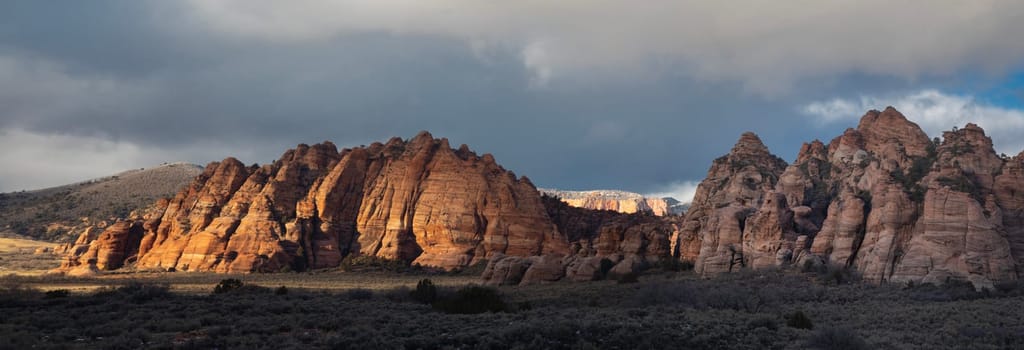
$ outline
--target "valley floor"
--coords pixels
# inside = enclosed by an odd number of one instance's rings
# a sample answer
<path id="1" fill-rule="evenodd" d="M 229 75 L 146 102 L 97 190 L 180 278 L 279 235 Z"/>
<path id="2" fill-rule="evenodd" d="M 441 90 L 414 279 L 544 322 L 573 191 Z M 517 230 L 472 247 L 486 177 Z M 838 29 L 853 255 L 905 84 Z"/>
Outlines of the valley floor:
<path id="1" fill-rule="evenodd" d="M 90 278 L 11 276 L 0 278 L 0 348 L 332 348 L 435 349 L 439 348 L 486 349 L 640 349 L 651 348 L 792 349 L 815 348 L 893 349 L 1008 349 L 1024 347 L 1024 285 L 1001 285 L 999 290 L 976 292 L 967 285 L 931 286 L 873 286 L 849 281 L 834 274 L 790 271 L 743 272 L 711 280 L 699 279 L 690 272 L 657 272 L 644 275 L 632 284 L 609 281 L 497 287 L 501 300 L 487 299 L 486 288 L 463 294 L 455 290 L 478 280 L 476 275 L 370 272 L 338 272 L 236 275 L 186 273 L 116 274 Z M 416 301 L 417 281 L 428 278 L 437 286 L 438 300 L 434 306 Z M 450 307 L 460 302 L 491 308 L 498 302 L 503 312 L 455 314 L 462 309 Z M 222 279 L 237 278 L 244 286 L 218 294 L 211 293 Z"/>

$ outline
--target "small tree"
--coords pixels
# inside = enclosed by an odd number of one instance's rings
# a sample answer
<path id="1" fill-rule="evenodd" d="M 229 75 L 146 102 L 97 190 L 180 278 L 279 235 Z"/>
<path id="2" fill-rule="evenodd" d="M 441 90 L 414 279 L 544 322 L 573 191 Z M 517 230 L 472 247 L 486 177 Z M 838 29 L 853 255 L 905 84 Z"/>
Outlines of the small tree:
<path id="1" fill-rule="evenodd" d="M 437 299 L 437 289 L 434 285 L 430 279 L 424 279 L 419 281 L 415 290 L 411 291 L 410 294 L 411 298 L 416 301 L 425 304 L 429 304 L 435 302 Z"/>
<path id="2" fill-rule="evenodd" d="M 802 329 L 813 329 L 813 323 L 810 318 L 806 316 L 802 310 L 798 310 L 794 312 L 786 315 L 785 314 L 786 325 L 793 328 Z"/>
<path id="3" fill-rule="evenodd" d="M 476 314 L 488 312 L 503 312 L 508 310 L 508 307 L 496 289 L 481 286 L 469 285 L 458 290 L 455 294 L 450 297 L 439 300 L 433 304 L 434 309 L 450 314 Z"/>
<path id="4" fill-rule="evenodd" d="M 224 279 L 215 286 L 214 290 L 214 294 L 221 294 L 229 292 L 240 289 L 244 285 L 243 282 L 237 279 L 230 278 L 228 279 Z"/>

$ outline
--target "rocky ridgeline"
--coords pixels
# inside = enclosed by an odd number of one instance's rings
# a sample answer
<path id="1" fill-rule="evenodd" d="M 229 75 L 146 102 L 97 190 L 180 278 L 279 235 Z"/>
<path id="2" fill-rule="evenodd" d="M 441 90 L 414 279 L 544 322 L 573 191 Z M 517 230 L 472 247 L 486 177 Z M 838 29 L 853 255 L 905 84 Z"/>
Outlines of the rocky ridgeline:
<path id="1" fill-rule="evenodd" d="M 694 260 L 697 273 L 708 275 L 744 268 L 831 263 L 856 268 L 867 281 L 942 283 L 950 279 L 969 281 L 980 287 L 990 287 L 996 282 L 1018 279 L 1024 252 L 1024 204 L 1022 168 L 1024 154 L 1005 158 L 996 155 L 990 140 L 976 124 L 944 133 L 942 140 L 930 138 L 915 124 L 891 107 L 883 111 L 869 111 L 855 129 L 849 129 L 826 145 L 817 140 L 803 145 L 794 164 L 788 165 L 774 157 L 754 134 L 745 134 L 729 154 L 716 160 L 700 185 L 678 241 L 680 259 Z"/>
<path id="2" fill-rule="evenodd" d="M 590 280 L 616 274 L 625 275 L 662 262 L 691 261 L 697 273 L 708 276 L 748 268 L 834 264 L 856 268 L 867 281 L 942 283 L 950 279 L 969 281 L 979 288 L 1018 278 L 1024 259 L 1024 160 L 1024 156 L 998 157 L 984 131 L 972 123 L 931 140 L 919 127 L 892 108 L 868 112 L 858 125 L 826 144 L 817 140 L 803 145 L 793 165 L 771 154 L 755 134 L 746 132 L 727 155 L 714 160 L 685 217 L 636 215 L 572 207 L 554 198 L 542 197 L 532 184 L 497 165 L 490 155 L 478 156 L 463 145 L 458 150 L 424 132 L 408 142 L 398 139 L 340 152 L 331 143 L 297 147 L 272 164 L 250 168 L 231 158 L 212 164 L 188 187 L 146 219 L 114 225 L 95 237 L 81 237 L 65 260 L 62 270 L 92 272 L 134 263 L 134 267 L 216 272 L 301 270 L 338 266 L 343 257 L 358 254 L 452 269 L 488 260 L 484 281 L 497 284 L 531 283 L 563 279 Z"/>
<path id="3" fill-rule="evenodd" d="M 675 215 L 685 212 L 685 208 L 676 200 L 672 198 L 649 198 L 637 193 L 615 190 L 604 190 L 572 191 L 538 188 L 541 193 L 549 196 L 556 197 L 571 206 L 582 208 L 598 210 L 610 210 L 625 213 L 634 213 L 649 212 L 656 216 Z"/>

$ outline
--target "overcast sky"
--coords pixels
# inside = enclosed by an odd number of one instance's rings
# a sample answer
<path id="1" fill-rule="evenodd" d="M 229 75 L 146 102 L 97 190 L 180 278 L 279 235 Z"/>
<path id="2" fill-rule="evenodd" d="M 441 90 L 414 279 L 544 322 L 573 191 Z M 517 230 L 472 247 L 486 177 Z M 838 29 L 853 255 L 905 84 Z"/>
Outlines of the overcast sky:
<path id="1" fill-rule="evenodd" d="M 33 0 L 0 2 L 0 191 L 42 188 L 172 161 L 204 163 L 233 155 L 248 163 L 267 163 L 297 144 L 330 140 L 345 148 L 426 130 L 495 157 L 505 167 L 530 178 L 539 186 L 566 189 L 615 189 L 688 198 L 714 158 L 726 153 L 743 131 L 756 131 L 773 152 L 791 161 L 802 143 L 817 138 L 827 141 L 855 124 L 864 111 L 894 105 L 933 136 L 972 120 L 988 130 L 1000 152 L 1017 155 L 1024 147 L 1024 2 L 1012 1 L 640 1 L 467 1 L 445 0 L 295 1 L 243 0 L 46 2 Z"/>

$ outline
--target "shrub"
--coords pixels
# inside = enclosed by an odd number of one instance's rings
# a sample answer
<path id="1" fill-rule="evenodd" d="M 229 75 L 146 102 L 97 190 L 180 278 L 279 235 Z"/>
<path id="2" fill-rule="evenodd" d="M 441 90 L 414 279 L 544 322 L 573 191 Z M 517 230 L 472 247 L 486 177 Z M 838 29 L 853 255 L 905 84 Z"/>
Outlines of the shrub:
<path id="1" fill-rule="evenodd" d="M 602 258 L 599 263 L 599 267 L 602 279 L 603 278 L 605 278 L 608 274 L 610 270 L 614 267 L 615 263 L 609 259 L 606 258 Z"/>
<path id="2" fill-rule="evenodd" d="M 804 273 L 808 273 L 813 271 L 815 265 L 813 261 L 810 259 L 804 261 L 801 267 L 800 271 Z"/>
<path id="3" fill-rule="evenodd" d="M 55 289 L 57 290 L 52 290 L 44 292 L 44 297 L 48 299 L 63 298 L 67 297 L 70 293 L 71 292 L 67 289 Z"/>
<path id="4" fill-rule="evenodd" d="M 970 282 L 966 281 L 951 279 L 947 279 L 943 284 L 939 285 L 928 283 L 923 283 L 915 285 L 908 284 L 906 290 L 911 293 L 910 295 L 912 299 L 926 301 L 936 301 L 941 302 L 963 300 L 973 300 L 992 296 L 986 289 L 979 293 Z"/>
<path id="5" fill-rule="evenodd" d="M 994 289 L 1002 294 L 1011 295 L 1022 290 L 1020 281 L 1001 281 L 999 282 L 995 282 L 993 285 Z"/>
<path id="6" fill-rule="evenodd" d="M 533 306 L 531 302 L 527 301 L 523 301 L 513 304 L 515 311 L 528 311 L 533 309 Z"/>
<path id="7" fill-rule="evenodd" d="M 637 272 L 631 272 L 621 275 L 616 278 L 617 283 L 620 284 L 636 283 L 640 280 L 638 279 L 639 275 Z"/>
<path id="8" fill-rule="evenodd" d="M 653 283 L 644 283 L 637 287 L 637 291 L 629 301 L 629 305 L 639 307 L 658 305 L 666 305 L 682 303 L 686 303 L 691 304 L 699 302 L 699 297 L 698 292 L 692 285 L 672 282 L 664 282 L 661 281 Z"/>
<path id="9" fill-rule="evenodd" d="M 112 290 L 101 291 L 95 294 L 99 297 L 125 299 L 137 304 L 147 302 L 156 299 L 162 299 L 170 296 L 169 287 L 165 285 L 148 284 L 137 282 L 131 282 L 127 284 L 116 288 Z"/>
<path id="10" fill-rule="evenodd" d="M 801 310 L 794 311 L 796 312 L 785 315 L 786 325 L 793 328 L 802 329 L 814 329 L 813 323 L 809 317 Z"/>
<path id="11" fill-rule="evenodd" d="M 373 291 L 368 289 L 360 288 L 356 288 L 354 289 L 349 289 L 346 293 L 347 297 L 352 300 L 367 300 L 372 299 L 373 295 Z"/>
<path id="12" fill-rule="evenodd" d="M 409 293 L 410 297 L 415 301 L 425 304 L 429 304 L 433 303 L 437 300 L 438 292 L 436 288 L 430 279 L 423 279 L 418 282 L 416 289 Z"/>
<path id="13" fill-rule="evenodd" d="M 350 254 L 343 259 L 339 266 L 344 271 L 369 270 L 380 270 L 394 272 L 406 272 L 413 269 L 409 262 L 400 260 L 394 260 L 377 257 L 375 256 Z"/>
<path id="14" fill-rule="evenodd" d="M 450 271 L 450 274 L 455 275 L 461 275 L 478 276 L 482 275 L 488 263 L 488 260 L 482 259 L 476 263 L 462 268 L 457 268 Z M 417 264 L 414 264 L 413 267 L 416 268 Z M 422 267 L 419 268 L 422 269 Z"/>
<path id="15" fill-rule="evenodd" d="M 637 291 L 628 302 L 633 306 L 642 307 L 656 305 L 671 305 L 675 304 L 692 307 L 696 309 L 710 309 L 731 310 L 752 313 L 760 312 L 773 301 L 763 289 L 754 290 L 728 285 L 705 285 L 688 283 L 668 282 L 656 282 L 654 283 L 643 283 L 637 287 Z"/>
<path id="16" fill-rule="evenodd" d="M 745 311 L 751 313 L 755 313 L 760 311 L 768 304 L 769 300 L 763 295 L 761 290 L 753 291 L 719 286 L 719 287 L 708 290 L 698 294 L 703 306 L 714 309 L 729 309 L 737 311 Z"/>
<path id="17" fill-rule="evenodd" d="M 215 287 L 213 293 L 216 294 L 222 294 L 234 291 L 239 289 L 243 287 L 244 283 L 237 279 L 230 278 L 221 280 Z"/>
<path id="18" fill-rule="evenodd" d="M 160 285 L 145 285 L 145 283 L 132 282 L 118 289 L 118 293 L 125 296 L 134 303 L 138 304 L 157 299 L 162 299 L 167 298 L 170 294 L 168 287 Z"/>
<path id="19" fill-rule="evenodd" d="M 433 304 L 434 308 L 445 313 L 454 314 L 477 314 L 487 312 L 501 312 L 507 310 L 507 306 L 496 289 L 481 286 L 471 285 L 460 289 L 452 296 L 438 301 Z"/>
<path id="20" fill-rule="evenodd" d="M 812 349 L 833 350 L 851 350 L 870 349 L 869 345 L 857 334 L 849 329 L 841 328 L 824 328 L 813 333 L 807 341 L 807 347 Z"/>
<path id="21" fill-rule="evenodd" d="M 752 319 L 749 321 L 747 325 L 749 329 L 765 328 L 774 331 L 778 329 L 778 327 L 775 317 L 763 316 Z"/>
<path id="22" fill-rule="evenodd" d="M 813 272 L 818 275 L 818 279 L 822 284 L 831 285 L 831 284 L 838 285 L 853 283 L 859 281 L 860 277 L 856 270 L 850 267 L 833 263 L 819 264 L 814 264 L 809 261 L 804 264 L 803 270 L 806 272 Z"/>
<path id="23" fill-rule="evenodd" d="M 6 275 L 0 282 L 0 304 L 16 300 L 20 301 L 30 299 L 38 295 L 39 291 L 33 288 L 27 287 L 22 284 L 16 276 L 12 275 Z"/>
<path id="24" fill-rule="evenodd" d="M 394 288 L 383 291 L 382 296 L 386 299 L 393 302 L 404 302 L 410 300 L 413 292 L 410 288 L 403 286 Z"/>
<path id="25" fill-rule="evenodd" d="M 668 258 L 659 260 L 656 266 L 666 271 L 678 272 L 683 271 L 688 271 L 693 270 L 694 266 L 693 262 L 686 260 L 681 260 L 674 258 Z"/>

